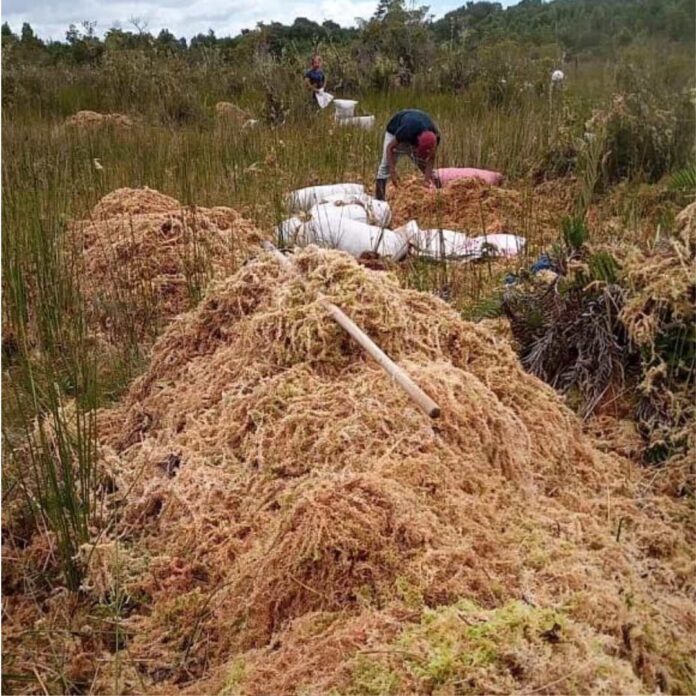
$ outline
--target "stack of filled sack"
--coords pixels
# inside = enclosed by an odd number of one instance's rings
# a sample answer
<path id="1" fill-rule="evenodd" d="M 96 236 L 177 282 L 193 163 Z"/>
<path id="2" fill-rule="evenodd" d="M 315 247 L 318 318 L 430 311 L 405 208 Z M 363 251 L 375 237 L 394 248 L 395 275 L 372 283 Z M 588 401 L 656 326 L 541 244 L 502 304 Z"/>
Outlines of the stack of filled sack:
<path id="1" fill-rule="evenodd" d="M 372 129 L 375 124 L 375 115 L 355 116 L 355 109 L 359 101 L 354 100 L 335 99 L 333 103 L 335 108 L 335 119 L 338 125 L 343 126 L 353 126 L 365 129 Z"/>
<path id="2" fill-rule="evenodd" d="M 412 220 L 396 229 L 390 229 L 391 211 L 388 202 L 378 200 L 369 195 L 361 184 L 344 183 L 308 187 L 291 192 L 286 199 L 286 207 L 294 215 L 283 221 L 276 230 L 278 237 L 287 245 L 305 246 L 309 244 L 346 251 L 357 258 L 366 253 L 375 253 L 398 261 L 403 259 L 411 252 L 425 256 L 466 261 L 478 258 L 488 253 L 504 256 L 515 256 L 523 249 L 526 240 L 516 235 L 502 233 L 471 237 L 459 231 L 440 229 L 421 230 L 416 220 Z"/>

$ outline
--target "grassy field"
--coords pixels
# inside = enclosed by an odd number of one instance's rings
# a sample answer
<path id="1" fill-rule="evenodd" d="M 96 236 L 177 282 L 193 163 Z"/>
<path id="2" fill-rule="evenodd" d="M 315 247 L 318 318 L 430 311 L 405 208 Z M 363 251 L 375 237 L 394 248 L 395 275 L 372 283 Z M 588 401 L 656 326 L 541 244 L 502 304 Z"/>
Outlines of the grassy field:
<path id="1" fill-rule="evenodd" d="M 110 99 L 95 100 L 90 90 L 77 93 L 68 86 L 58 103 L 34 109 L 32 104 L 6 109 L 3 133 L 3 250 L 4 316 L 8 332 L 16 336 L 25 369 L 39 356 L 46 374 L 39 381 L 83 384 L 82 368 L 90 352 L 83 322 L 78 260 L 66 240 L 65 229 L 70 220 L 86 218 L 101 196 L 120 187 L 149 187 L 175 197 L 185 205 L 228 205 L 241 211 L 262 229 L 268 231 L 283 218 L 282 197 L 288 190 L 315 183 L 361 181 L 371 188 L 381 148 L 382 130 L 363 131 L 336 127 L 329 113 L 313 113 L 299 103 L 286 124 L 275 129 L 264 125 L 247 131 L 216 125 L 212 107 L 215 98 L 209 98 L 201 114 L 193 123 L 163 125 L 145 114 L 132 113 L 140 122 L 128 131 L 105 129 L 89 132 L 64 127 L 63 115 L 81 107 L 106 108 Z M 565 103 L 574 101 L 573 93 L 538 97 L 527 94 L 515 108 L 489 108 L 471 95 L 443 95 L 400 92 L 393 94 L 368 94 L 359 102 L 362 113 L 374 113 L 380 125 L 398 108 L 415 104 L 433 114 L 442 129 L 444 141 L 440 164 L 488 167 L 505 172 L 522 190 L 531 186 L 523 180 L 533 162 L 539 161 L 555 136 Z M 124 347 L 122 376 L 114 375 L 110 365 L 104 378 L 96 380 L 111 395 L 132 376 L 134 345 Z M 255 115 L 263 110 L 263 97 L 251 94 L 240 101 Z M 539 249 L 532 230 L 525 229 L 532 251 Z M 415 281 L 422 287 L 422 273 Z"/>
<path id="2" fill-rule="evenodd" d="M 376 114 L 378 128 L 368 132 L 337 128 L 328 113 L 316 114 L 307 108 L 307 94 L 284 84 L 289 75 L 279 72 L 279 91 L 289 109 L 286 125 L 245 131 L 216 124 L 212 105 L 225 95 L 208 71 L 184 73 L 178 79 L 169 68 L 144 76 L 137 65 L 121 65 L 120 82 L 109 69 L 68 72 L 55 68 L 53 75 L 11 71 L 3 131 L 3 201 L 4 313 L 6 324 L 20 334 L 26 322 L 39 320 L 47 332 L 72 331 L 64 326 L 66 316 L 80 317 L 78 279 L 72 276 L 72 251 L 63 244 L 66 222 L 85 217 L 100 197 L 117 188 L 147 186 L 178 198 L 184 205 L 228 205 L 239 209 L 261 228 L 268 231 L 282 218 L 282 194 L 299 186 L 357 179 L 371 188 L 381 146 L 381 128 L 393 111 L 413 104 L 433 114 L 444 135 L 438 164 L 489 168 L 504 172 L 514 189 L 531 191 L 531 174 L 553 175 L 553 168 L 582 134 L 583 125 L 595 109 L 607 106 L 622 77 L 620 67 L 599 63 L 570 72 L 566 87 L 552 94 L 547 83 L 541 93 L 518 84 L 503 94 L 503 103 L 493 106 L 482 87 L 458 94 L 440 94 L 418 88 L 360 95 L 360 112 Z M 91 133 L 63 127 L 63 119 L 78 108 L 127 113 L 136 118 L 136 127 L 127 131 L 102 129 Z M 236 101 L 256 117 L 264 117 L 264 94 L 244 90 Z M 689 158 L 678 139 L 673 140 L 675 170 Z M 520 220 L 519 230 L 527 236 L 532 254 L 540 249 L 533 230 Z M 622 213 L 627 222 L 636 217 L 629 189 Z M 42 353 L 66 342 L 46 335 Z M 659 60 L 640 67 L 649 75 L 661 73 Z M 586 167 L 581 158 L 575 167 L 581 181 Z M 166 96 L 185 100 L 176 108 L 166 102 Z M 678 125 L 688 139 L 688 124 Z M 195 100 L 195 109 L 183 108 Z"/>
<path id="3" fill-rule="evenodd" d="M 596 63 L 569 70 L 565 87 L 553 92 L 549 84 L 504 86 L 498 104 L 482 86 L 458 94 L 432 92 L 421 79 L 413 89 L 360 93 L 360 113 L 375 114 L 378 127 L 368 132 L 336 127 L 330 114 L 308 110 L 306 93 L 278 68 L 278 92 L 289 110 L 286 122 L 276 127 L 263 122 L 246 131 L 215 122 L 214 103 L 230 96 L 225 84 L 239 76 L 217 73 L 215 64 L 205 71 L 178 74 L 172 65 L 146 75 L 140 64 L 99 69 L 9 70 L 2 131 L 3 401 L 3 503 L 27 527 L 47 530 L 54 539 L 61 575 L 31 571 L 24 579 L 24 591 L 39 596 L 54 587 L 78 588 L 82 579 L 78 551 L 94 534 L 100 494 L 95 487 L 96 409 L 113 402 L 146 364 L 149 346 L 140 344 L 137 332 L 125 331 L 115 350 L 105 355 L 87 320 L 80 252 L 71 244 L 70 221 L 85 219 L 102 196 L 120 187 L 149 187 L 177 198 L 183 205 L 228 206 L 238 210 L 269 235 L 284 215 L 282 196 L 292 189 L 312 184 L 358 180 L 371 188 L 381 148 L 382 128 L 391 113 L 409 105 L 431 112 L 443 133 L 439 165 L 481 167 L 505 172 L 507 187 L 520 193 L 525 202 L 517 231 L 528 237 L 528 248 L 519 265 L 532 261 L 549 242 L 535 223 L 539 201 L 535 188 L 540 178 L 558 179 L 560 191 L 566 190 L 570 212 L 591 206 L 621 222 L 619 226 L 594 225 L 600 242 L 669 233 L 675 210 L 689 198 L 667 190 L 668 174 L 685 169 L 694 155 L 685 145 L 693 136 L 693 112 L 685 95 L 687 58 L 677 55 L 669 64 L 680 68 L 672 84 L 662 80 L 656 104 L 666 107 L 664 94 L 672 94 L 677 133 L 658 154 L 669 163 L 658 183 L 650 180 L 637 155 L 628 181 L 620 183 L 605 172 L 611 155 L 582 145 L 584 125 L 596 109 L 609 110 L 613 95 L 621 91 L 622 66 Z M 468 316 L 484 316 L 509 269 L 485 264 L 460 267 L 411 265 L 399 272 L 403 284 L 439 293 Z M 82 131 L 64 126 L 64 118 L 80 109 L 127 113 L 135 120 L 134 128 Z M 260 90 L 241 88 L 233 100 L 263 121 L 266 98 Z M 639 142 L 645 131 L 629 117 L 611 143 Z M 654 84 L 665 67 L 656 55 L 639 68 Z M 10 691 L 22 691 L 21 679 L 35 677 L 9 674 Z M 567 159 L 573 159 L 573 177 L 557 178 Z M 36 424 L 36 416 L 52 416 L 54 432 Z M 135 319 L 122 309 L 117 323 L 125 328 Z M 59 675 L 51 681 L 69 692 L 70 680 Z M 649 109 L 645 129 L 661 128 Z M 656 159 L 653 143 L 639 151 Z"/>

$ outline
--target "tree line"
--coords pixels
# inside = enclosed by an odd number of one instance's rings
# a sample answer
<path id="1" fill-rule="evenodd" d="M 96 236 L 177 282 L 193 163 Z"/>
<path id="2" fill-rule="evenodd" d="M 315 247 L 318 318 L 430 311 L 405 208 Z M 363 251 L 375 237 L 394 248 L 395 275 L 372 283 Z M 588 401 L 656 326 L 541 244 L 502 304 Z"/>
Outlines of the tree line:
<path id="1" fill-rule="evenodd" d="M 64 41 L 43 41 L 28 22 L 16 34 L 6 21 L 2 26 L 2 45 L 7 59 L 19 62 L 29 61 L 50 64 L 98 64 L 105 52 L 135 49 L 198 60 L 213 51 L 224 60 L 233 63 L 252 53 L 263 53 L 277 59 L 331 45 L 351 48 L 357 59 L 379 55 L 396 62 L 403 72 L 412 71 L 443 47 L 453 50 L 476 50 L 482 46 L 508 40 L 533 47 L 553 44 L 559 47 L 566 59 L 596 55 L 607 56 L 617 49 L 641 42 L 648 38 L 693 45 L 695 40 L 696 4 L 691 0 L 524 0 L 506 9 L 496 1 L 469 2 L 435 21 L 427 6 L 408 8 L 404 0 L 380 0 L 374 13 L 368 20 L 358 20 L 356 27 L 343 27 L 330 20 L 321 23 L 302 17 L 287 25 L 278 22 L 260 23 L 253 29 L 245 29 L 233 37 L 218 37 L 213 29 L 188 39 L 176 36 L 165 28 L 155 35 L 136 20 L 132 20 L 133 29 L 109 28 L 103 36 L 98 35 L 94 21 L 68 27 Z"/>

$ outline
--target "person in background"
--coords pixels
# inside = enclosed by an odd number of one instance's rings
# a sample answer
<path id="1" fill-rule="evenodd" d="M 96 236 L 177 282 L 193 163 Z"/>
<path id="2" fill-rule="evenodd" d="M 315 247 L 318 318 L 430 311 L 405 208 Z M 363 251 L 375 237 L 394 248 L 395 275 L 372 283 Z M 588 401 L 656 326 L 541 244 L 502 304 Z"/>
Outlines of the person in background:
<path id="1" fill-rule="evenodd" d="M 437 148 L 440 142 L 440 134 L 431 117 L 423 111 L 416 109 L 406 109 L 395 114 L 387 125 L 384 139 L 383 152 L 377 175 L 375 197 L 379 200 L 384 200 L 386 196 L 386 188 L 389 178 L 395 186 L 398 186 L 398 178 L 396 167 L 399 158 L 405 155 L 410 157 L 423 174 L 427 184 L 435 184 L 433 176 L 433 167 Z"/>
<path id="2" fill-rule="evenodd" d="M 311 60 L 310 69 L 306 71 L 304 76 L 306 83 L 311 90 L 311 94 L 312 102 L 317 105 L 316 93 L 323 89 L 326 81 L 322 66 L 322 60 L 320 56 L 316 54 L 313 55 Z"/>

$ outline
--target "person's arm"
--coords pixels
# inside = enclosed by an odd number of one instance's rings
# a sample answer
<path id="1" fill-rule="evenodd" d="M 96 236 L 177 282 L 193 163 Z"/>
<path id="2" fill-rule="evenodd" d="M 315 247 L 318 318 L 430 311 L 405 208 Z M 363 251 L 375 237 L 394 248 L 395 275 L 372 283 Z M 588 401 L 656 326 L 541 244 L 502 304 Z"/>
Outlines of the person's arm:
<path id="1" fill-rule="evenodd" d="M 425 167 L 423 171 L 424 179 L 426 184 L 434 184 L 433 174 L 435 153 L 433 152 L 426 162 Z"/>
<path id="2" fill-rule="evenodd" d="M 398 186 L 398 175 L 396 169 L 396 149 L 398 145 L 398 141 L 395 138 L 387 147 L 387 157 L 390 177 L 392 182 L 394 186 Z"/>
<path id="3" fill-rule="evenodd" d="M 308 87 L 314 92 L 318 91 L 318 89 L 312 82 L 309 76 L 309 73 L 305 73 L 305 82 Z"/>

